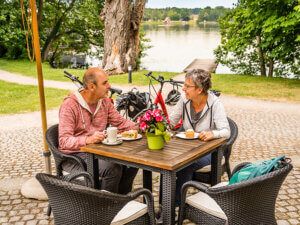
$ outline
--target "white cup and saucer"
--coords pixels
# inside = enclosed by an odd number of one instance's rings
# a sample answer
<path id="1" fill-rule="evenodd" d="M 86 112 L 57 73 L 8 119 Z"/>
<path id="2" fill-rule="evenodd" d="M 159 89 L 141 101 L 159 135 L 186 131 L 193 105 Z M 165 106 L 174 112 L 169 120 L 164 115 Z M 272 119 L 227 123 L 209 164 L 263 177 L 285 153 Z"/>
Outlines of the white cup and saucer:
<path id="1" fill-rule="evenodd" d="M 107 130 L 103 131 L 106 135 L 106 137 L 102 142 L 103 144 L 110 145 L 118 145 L 122 143 L 122 139 L 118 139 L 118 131 L 117 127 L 108 127 Z"/>

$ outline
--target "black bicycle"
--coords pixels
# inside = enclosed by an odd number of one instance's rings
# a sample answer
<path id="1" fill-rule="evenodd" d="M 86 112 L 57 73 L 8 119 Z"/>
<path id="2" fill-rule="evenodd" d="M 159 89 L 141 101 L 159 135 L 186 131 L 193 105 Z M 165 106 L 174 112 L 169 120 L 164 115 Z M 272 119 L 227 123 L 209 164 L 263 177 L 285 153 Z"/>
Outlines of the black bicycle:
<path id="1" fill-rule="evenodd" d="M 115 88 L 112 87 L 109 89 L 110 93 L 109 98 L 112 102 L 114 105 L 114 102 L 113 95 L 117 94 L 117 98 L 115 100 L 115 107 L 117 110 L 123 117 L 133 119 L 135 116 L 137 114 L 144 109 L 149 107 L 149 104 L 151 100 L 150 98 L 150 94 L 146 92 L 140 92 L 135 88 L 134 87 L 131 91 L 122 94 L 122 90 Z M 83 85 L 83 83 L 78 79 L 80 78 L 66 71 L 64 71 L 65 75 L 64 76 L 68 78 L 75 84 L 78 89 L 79 92 L 83 90 L 84 90 Z"/>

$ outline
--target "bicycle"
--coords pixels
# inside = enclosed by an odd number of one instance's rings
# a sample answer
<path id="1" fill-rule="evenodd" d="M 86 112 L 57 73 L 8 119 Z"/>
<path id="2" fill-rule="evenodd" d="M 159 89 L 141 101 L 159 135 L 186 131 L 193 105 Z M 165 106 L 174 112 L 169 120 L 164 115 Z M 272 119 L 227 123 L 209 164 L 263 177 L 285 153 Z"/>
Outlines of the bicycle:
<path id="1" fill-rule="evenodd" d="M 167 109 L 165 104 L 172 105 L 174 105 L 179 101 L 181 94 L 178 90 L 178 88 L 183 86 L 184 82 L 182 81 L 176 81 L 172 79 L 166 80 L 164 80 L 164 77 L 160 75 L 157 78 L 153 76 L 151 70 L 148 74 L 144 74 L 149 80 L 149 92 L 151 96 L 151 87 L 155 92 L 156 96 L 154 101 L 153 103 L 150 97 L 150 103 L 149 107 L 146 108 L 141 111 L 137 114 L 135 116 L 132 120 L 136 122 L 138 117 L 139 117 L 143 116 L 145 112 L 149 110 L 151 111 L 155 109 L 159 108 L 159 104 L 166 117 L 168 114 Z M 173 85 L 173 90 L 170 91 L 166 100 L 164 101 L 163 97 L 162 96 L 162 91 L 165 83 L 169 83 Z M 156 91 L 152 82 L 152 79 L 160 83 L 160 87 L 158 91 Z M 181 127 L 182 120 L 172 129 L 176 130 L 179 127 Z"/>

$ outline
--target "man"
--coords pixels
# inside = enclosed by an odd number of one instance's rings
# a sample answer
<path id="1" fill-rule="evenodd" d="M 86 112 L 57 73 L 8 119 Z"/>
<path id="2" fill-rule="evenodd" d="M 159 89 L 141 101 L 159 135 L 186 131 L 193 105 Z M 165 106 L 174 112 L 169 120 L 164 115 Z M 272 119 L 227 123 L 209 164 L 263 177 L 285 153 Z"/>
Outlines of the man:
<path id="1" fill-rule="evenodd" d="M 116 127 L 120 130 L 125 130 L 136 129 L 135 123 L 125 119 L 118 113 L 109 99 L 107 98 L 110 86 L 106 73 L 102 70 L 98 68 L 90 68 L 85 72 L 83 79 L 83 84 L 84 90 L 80 92 L 75 92 L 64 99 L 59 111 L 59 150 L 67 154 L 75 154 L 82 158 L 86 162 L 86 153 L 80 152 L 80 147 L 90 144 L 101 142 L 105 137 L 103 130 L 105 130 L 107 122 L 112 126 Z M 125 194 L 131 191 L 132 182 L 137 172 L 137 168 L 127 168 L 127 167 L 101 160 L 99 160 L 99 176 L 102 176 L 101 189 L 117 193 Z M 69 162 L 62 165 L 65 170 L 70 172 L 79 170 L 79 166 Z"/>

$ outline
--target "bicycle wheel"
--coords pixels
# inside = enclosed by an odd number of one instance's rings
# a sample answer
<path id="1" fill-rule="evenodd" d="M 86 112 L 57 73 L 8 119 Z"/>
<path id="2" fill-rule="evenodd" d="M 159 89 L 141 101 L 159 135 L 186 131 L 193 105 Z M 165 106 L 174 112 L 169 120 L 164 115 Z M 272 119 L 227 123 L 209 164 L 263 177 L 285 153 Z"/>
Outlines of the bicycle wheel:
<path id="1" fill-rule="evenodd" d="M 123 104 L 121 104 L 120 103 L 115 107 L 117 111 L 118 111 L 121 116 L 127 119 L 128 119 L 129 115 L 128 117 L 128 109 L 123 102 Z"/>
<path id="2" fill-rule="evenodd" d="M 146 111 L 151 110 L 150 108 L 146 108 L 144 109 L 134 116 L 132 119 L 133 122 L 137 122 L 137 118 L 140 117 L 142 117 Z"/>

